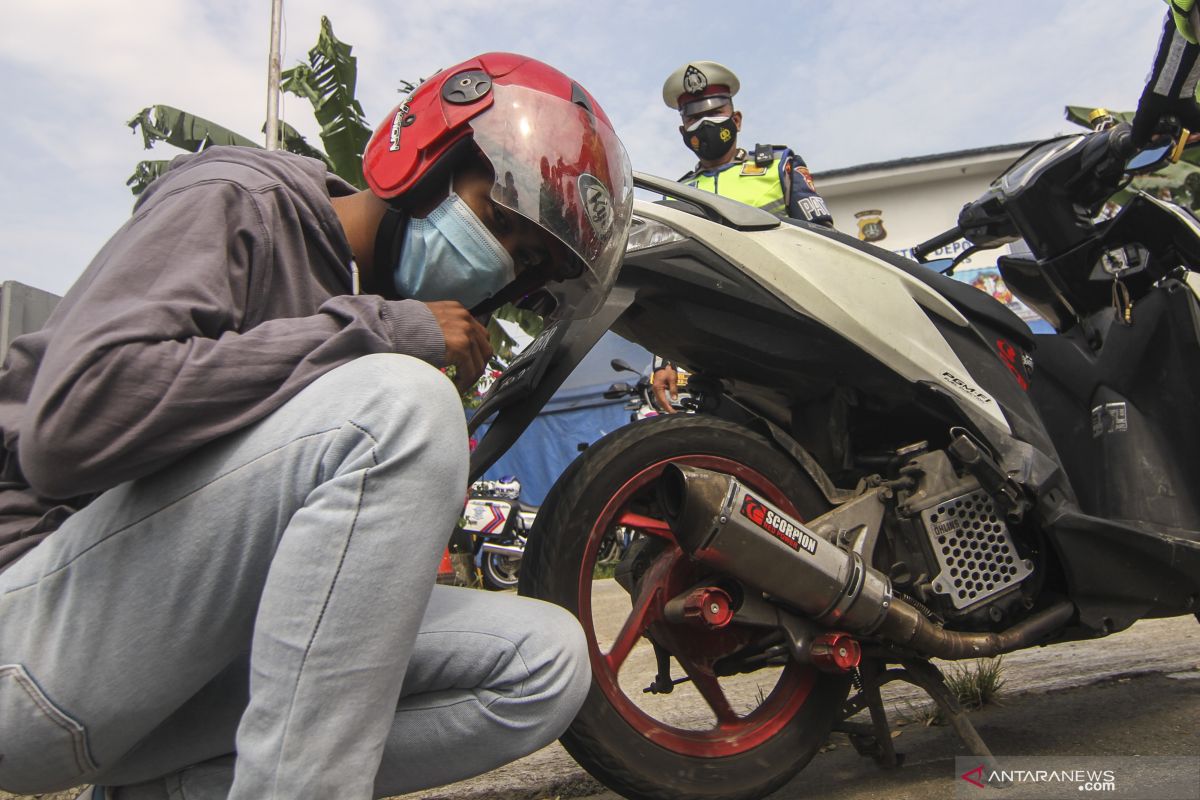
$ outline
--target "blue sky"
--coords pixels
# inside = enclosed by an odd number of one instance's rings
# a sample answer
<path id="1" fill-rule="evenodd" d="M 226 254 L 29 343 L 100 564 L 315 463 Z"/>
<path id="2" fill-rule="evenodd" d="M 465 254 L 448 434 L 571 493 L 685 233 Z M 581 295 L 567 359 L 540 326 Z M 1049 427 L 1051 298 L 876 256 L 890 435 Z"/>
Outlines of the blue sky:
<path id="1" fill-rule="evenodd" d="M 872 4 L 797 1 L 773 4 L 664 0 L 646 3 L 548 0 L 429 0 L 418 2 L 284 0 L 286 28 L 284 67 L 299 61 L 315 40 L 323 12 L 359 58 L 359 98 L 373 123 L 398 102 L 397 86 L 487 50 L 511 50 L 544 59 L 588 87 L 604 106 L 629 150 L 635 169 L 675 177 L 692 166 L 676 130 L 678 119 L 660 100 L 664 77 L 687 60 L 716 59 L 738 72 L 743 88 L 735 101 L 745 116 L 742 141 L 788 144 L 801 153 L 815 172 L 855 164 L 1044 138 L 1071 127 L 1061 117 L 1065 104 L 1093 104 L 1128 110 L 1135 105 L 1153 56 L 1164 7 L 1154 0 L 1092 0 L 1088 2 L 951 0 Z M 0 43 L 6 118 L 0 129 L 0 279 L 14 279 L 58 293 L 64 292 L 111 233 L 127 218 L 132 200 L 123 182 L 145 153 L 124 122 L 142 107 L 163 102 L 208 117 L 254 138 L 263 120 L 270 1 L 195 0 L 28 0 L 7 5 Z M 289 122 L 316 139 L 308 104 L 289 97 L 283 110 Z M 169 158 L 173 150 L 160 146 L 152 155 Z"/>

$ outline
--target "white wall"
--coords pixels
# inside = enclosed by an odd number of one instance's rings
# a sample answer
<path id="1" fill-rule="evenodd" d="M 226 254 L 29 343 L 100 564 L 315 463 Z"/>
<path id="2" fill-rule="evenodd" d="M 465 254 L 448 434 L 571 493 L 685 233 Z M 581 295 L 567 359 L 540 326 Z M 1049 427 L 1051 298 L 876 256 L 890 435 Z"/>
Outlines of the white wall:
<path id="1" fill-rule="evenodd" d="M 38 330 L 43 326 L 60 299 L 57 295 L 14 281 L 4 281 L 0 286 L 0 360 L 4 357 L 11 341 L 20 335 Z"/>
<path id="2" fill-rule="evenodd" d="M 983 193 L 991 181 L 1027 149 L 1023 144 L 974 155 L 950 155 L 903 161 L 813 175 L 818 190 L 826 200 L 838 229 L 861 239 L 859 212 L 877 210 L 887 236 L 874 244 L 907 256 L 911 247 L 955 226 L 960 208 Z M 1009 251 L 1005 248 L 978 254 L 963 262 L 967 268 L 994 264 L 996 256 Z M 955 256 L 966 244 L 959 242 L 929 256 L 935 258 Z"/>

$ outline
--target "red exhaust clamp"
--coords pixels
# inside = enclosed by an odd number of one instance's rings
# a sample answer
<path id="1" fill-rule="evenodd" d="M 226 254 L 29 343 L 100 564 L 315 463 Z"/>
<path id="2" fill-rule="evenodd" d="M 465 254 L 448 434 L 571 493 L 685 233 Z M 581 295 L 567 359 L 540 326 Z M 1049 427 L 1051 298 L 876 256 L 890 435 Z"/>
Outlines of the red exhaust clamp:
<path id="1" fill-rule="evenodd" d="M 847 633 L 837 632 L 828 632 L 820 635 L 813 640 L 809 653 L 813 665 L 822 671 L 835 674 L 848 672 L 860 665 L 862 653 L 860 644 Z"/>
<path id="2" fill-rule="evenodd" d="M 692 590 L 669 601 L 664 609 L 664 617 L 673 622 L 699 623 L 713 629 L 723 628 L 733 619 L 732 597 L 725 591 L 716 587 L 701 587 Z"/>

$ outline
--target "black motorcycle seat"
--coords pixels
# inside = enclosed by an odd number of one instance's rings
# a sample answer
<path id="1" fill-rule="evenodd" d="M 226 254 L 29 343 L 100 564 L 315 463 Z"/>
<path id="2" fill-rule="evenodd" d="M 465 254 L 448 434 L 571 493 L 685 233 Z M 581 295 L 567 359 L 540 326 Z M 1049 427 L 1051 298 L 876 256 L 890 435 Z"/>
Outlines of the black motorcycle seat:
<path id="1" fill-rule="evenodd" d="M 822 234 L 886 262 L 923 282 L 947 300 L 961 313 L 971 321 L 985 324 L 1008 337 L 1027 351 L 1032 351 L 1035 346 L 1034 335 L 1026 323 L 1005 305 L 981 290 L 934 271 L 916 262 L 838 231 L 816 225 L 790 220 L 786 220 L 812 231 Z"/>

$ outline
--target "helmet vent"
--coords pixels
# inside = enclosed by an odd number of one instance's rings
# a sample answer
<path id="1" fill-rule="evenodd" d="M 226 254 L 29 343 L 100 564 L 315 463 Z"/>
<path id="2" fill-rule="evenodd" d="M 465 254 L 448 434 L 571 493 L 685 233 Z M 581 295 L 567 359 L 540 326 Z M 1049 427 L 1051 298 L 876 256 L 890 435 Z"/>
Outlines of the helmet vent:
<path id="1" fill-rule="evenodd" d="M 442 95 L 445 100 L 453 104 L 468 104 L 473 103 L 484 97 L 491 90 L 492 84 L 490 76 L 485 72 L 477 70 L 470 70 L 453 76 L 443 84 Z"/>
<path id="2" fill-rule="evenodd" d="M 591 100 L 577 83 L 572 82 L 571 87 L 572 91 L 571 102 L 581 107 L 587 111 L 590 117 L 595 117 L 595 112 Z"/>

